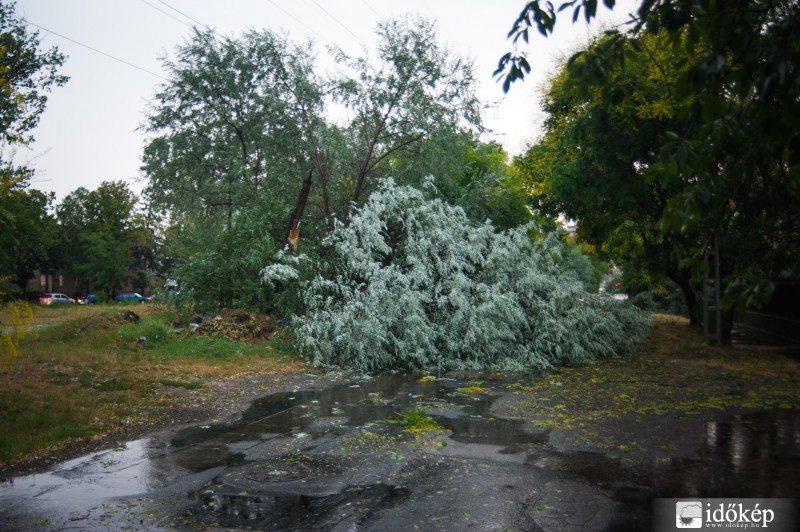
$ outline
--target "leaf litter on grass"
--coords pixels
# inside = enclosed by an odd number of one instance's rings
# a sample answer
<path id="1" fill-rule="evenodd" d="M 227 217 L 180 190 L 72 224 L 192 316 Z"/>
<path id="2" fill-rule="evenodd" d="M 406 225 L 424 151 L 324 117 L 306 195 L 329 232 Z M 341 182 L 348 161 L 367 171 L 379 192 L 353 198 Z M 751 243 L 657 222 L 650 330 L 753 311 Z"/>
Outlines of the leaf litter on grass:
<path id="1" fill-rule="evenodd" d="M 188 334 L 194 334 L 224 339 L 236 342 L 246 342 L 264 340 L 269 340 L 280 328 L 272 319 L 262 314 L 258 314 L 239 309 L 223 309 L 219 315 L 203 320 L 195 329 L 190 329 Z"/>
<path id="2" fill-rule="evenodd" d="M 644 450 L 639 444 L 626 438 L 658 419 L 697 420 L 710 418 L 728 411 L 745 411 L 800 408 L 800 364 L 782 355 L 760 351 L 709 346 L 700 342 L 699 335 L 684 321 L 669 317 L 654 316 L 654 327 L 649 340 L 635 353 L 628 357 L 607 360 L 594 364 L 556 367 L 546 376 L 524 383 L 518 382 L 506 386 L 515 395 L 503 405 L 508 415 L 528 419 L 539 428 L 561 431 L 570 442 L 585 446 L 630 452 Z M 624 427 L 633 426 L 626 437 Z M 665 442 L 660 449 L 669 449 Z"/>

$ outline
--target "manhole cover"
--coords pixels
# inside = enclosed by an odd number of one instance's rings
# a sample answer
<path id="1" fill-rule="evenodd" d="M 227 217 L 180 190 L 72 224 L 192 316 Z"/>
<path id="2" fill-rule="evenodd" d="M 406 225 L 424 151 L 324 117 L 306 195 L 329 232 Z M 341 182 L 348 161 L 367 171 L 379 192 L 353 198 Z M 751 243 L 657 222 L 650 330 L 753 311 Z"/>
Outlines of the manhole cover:
<path id="1" fill-rule="evenodd" d="M 287 482 L 298 480 L 308 477 L 310 473 L 308 468 L 304 463 L 274 460 L 260 463 L 250 467 L 244 476 L 249 479 L 261 483 Z"/>

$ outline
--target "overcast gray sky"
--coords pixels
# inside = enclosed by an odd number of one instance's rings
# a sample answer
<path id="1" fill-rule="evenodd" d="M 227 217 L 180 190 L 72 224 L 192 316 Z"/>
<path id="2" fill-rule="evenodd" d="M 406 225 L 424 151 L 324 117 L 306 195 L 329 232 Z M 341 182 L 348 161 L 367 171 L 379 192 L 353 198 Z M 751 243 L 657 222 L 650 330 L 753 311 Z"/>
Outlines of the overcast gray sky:
<path id="1" fill-rule="evenodd" d="M 43 48 L 57 46 L 68 58 L 61 72 L 72 77 L 67 84 L 51 93 L 31 148 L 18 150 L 15 162 L 30 164 L 36 171 L 32 187 L 56 193 L 57 202 L 80 185 L 92 190 L 105 180 L 126 180 L 135 192 L 141 191 L 140 157 L 146 138 L 137 128 L 143 123 L 147 104 L 164 81 L 161 58 L 173 56 L 175 49 L 191 35 L 191 26 L 209 26 L 224 35 L 237 35 L 250 28 L 285 31 L 297 43 L 310 37 L 317 43 L 321 68 L 330 69 L 324 46 L 334 43 L 352 55 L 373 44 L 376 21 L 408 13 L 417 14 L 437 21 L 440 41 L 447 43 L 455 53 L 474 59 L 480 84 L 478 96 L 486 105 L 483 116 L 486 126 L 495 132 L 483 140 L 499 139 L 511 154 L 521 153 L 528 142 L 536 137 L 540 121 L 538 88 L 555 61 L 574 50 L 602 27 L 624 19 L 636 0 L 621 1 L 612 13 L 601 7 L 600 24 L 571 23 L 571 17 L 563 16 L 553 37 L 545 39 L 536 34 L 527 50 L 537 72 L 523 83 L 516 83 L 506 96 L 492 74 L 501 55 L 512 48 L 505 36 L 526 2 L 522 0 L 84 0 L 17 0 L 16 14 L 37 25 Z"/>

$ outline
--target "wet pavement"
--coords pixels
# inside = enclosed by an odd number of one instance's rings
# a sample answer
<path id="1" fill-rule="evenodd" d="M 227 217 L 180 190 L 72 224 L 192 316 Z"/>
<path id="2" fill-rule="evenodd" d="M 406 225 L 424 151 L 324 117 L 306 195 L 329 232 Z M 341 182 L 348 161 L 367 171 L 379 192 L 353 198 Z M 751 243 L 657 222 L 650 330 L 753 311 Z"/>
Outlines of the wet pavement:
<path id="1" fill-rule="evenodd" d="M 517 399 L 513 386 L 541 376 L 519 374 L 463 374 L 433 380 L 410 376 L 384 376 L 327 384 L 310 375 L 304 385 L 257 400 L 235 420 L 170 431 L 64 463 L 43 474 L 20 477 L 0 486 L 0 528 L 7 530 L 185 530 L 208 529 L 307 530 L 645 530 L 651 527 L 651 501 L 656 497 L 792 497 L 800 492 L 800 410 L 730 411 L 708 416 L 629 416 L 598 424 L 597 431 L 635 434 L 639 447 L 611 452 L 592 442 L 576 441 L 570 429 L 541 427 L 513 408 Z M 406 432 L 400 415 L 407 409 L 424 410 L 442 429 Z M 669 440 L 668 449 L 654 444 Z"/>

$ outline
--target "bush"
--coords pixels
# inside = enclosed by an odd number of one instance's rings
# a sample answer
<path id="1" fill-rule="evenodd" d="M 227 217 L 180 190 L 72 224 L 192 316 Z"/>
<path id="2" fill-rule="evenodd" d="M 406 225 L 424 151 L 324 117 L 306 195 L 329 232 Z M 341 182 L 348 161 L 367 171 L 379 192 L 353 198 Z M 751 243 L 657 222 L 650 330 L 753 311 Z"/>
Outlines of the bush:
<path id="1" fill-rule="evenodd" d="M 561 362 L 591 362 L 598 357 L 619 354 L 632 346 L 646 330 L 646 318 L 627 304 L 588 294 L 574 272 L 563 267 L 563 245 L 555 235 L 531 238 L 535 228 L 531 224 L 498 234 L 489 222 L 472 226 L 461 208 L 451 206 L 438 199 L 428 199 L 421 190 L 396 186 L 388 180 L 352 218 L 349 226 L 338 225 L 325 243 L 329 248 L 328 274 L 316 277 L 305 287 L 306 315 L 298 320 L 296 335 L 299 350 L 317 366 L 339 366 L 361 371 L 416 370 L 439 372 L 455 369 L 518 370 L 529 367 L 542 367 Z M 274 278 L 277 265 L 264 270 L 265 279 Z"/>
<path id="2" fill-rule="evenodd" d="M 629 301 L 636 307 L 646 312 L 669 314 L 679 315 L 688 317 L 688 308 L 682 293 L 678 290 L 669 291 L 662 288 L 638 293 Z"/>

